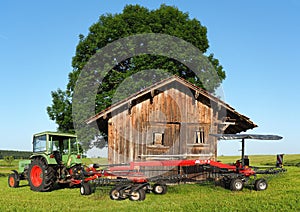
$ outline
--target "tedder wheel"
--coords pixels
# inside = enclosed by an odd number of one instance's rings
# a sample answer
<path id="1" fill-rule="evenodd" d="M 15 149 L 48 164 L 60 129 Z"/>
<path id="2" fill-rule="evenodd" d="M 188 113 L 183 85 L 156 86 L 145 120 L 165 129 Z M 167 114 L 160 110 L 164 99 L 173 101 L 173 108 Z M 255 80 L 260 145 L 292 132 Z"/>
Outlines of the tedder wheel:
<path id="1" fill-rule="evenodd" d="M 243 182 L 242 180 L 238 178 L 235 178 L 231 180 L 230 185 L 230 189 L 233 191 L 241 191 L 243 188 Z"/>
<path id="2" fill-rule="evenodd" d="M 12 173 L 14 174 L 10 174 L 8 178 L 8 183 L 9 187 L 11 187 L 15 188 L 19 187 L 19 181 L 18 177 L 16 173 Z"/>
<path id="3" fill-rule="evenodd" d="M 80 191 L 81 195 L 90 195 L 92 193 L 92 189 L 90 184 L 88 183 L 83 183 L 80 188 Z"/>
<path id="4" fill-rule="evenodd" d="M 158 184 L 154 184 L 153 188 L 153 192 L 156 194 L 165 194 L 167 191 L 167 185 L 163 184 L 162 184 L 156 183 Z"/>
<path id="5" fill-rule="evenodd" d="M 264 179 L 259 179 L 255 181 L 254 188 L 256 191 L 260 191 L 265 190 L 267 189 L 268 185 L 267 181 Z"/>
<path id="6" fill-rule="evenodd" d="M 132 201 L 141 201 L 145 200 L 146 194 L 144 189 L 143 188 L 136 190 L 134 189 L 130 191 L 129 195 L 129 199 Z"/>
<path id="7" fill-rule="evenodd" d="M 125 187 L 123 186 L 116 186 L 112 188 L 109 193 L 110 197 L 110 199 L 115 200 L 122 200 L 126 198 L 126 197 L 123 190 L 121 190 Z"/>
<path id="8" fill-rule="evenodd" d="M 226 189 L 230 189 L 230 184 L 231 180 L 227 178 L 223 177 L 219 180 L 219 183 L 217 180 L 216 185 L 220 185 L 222 187 Z"/>
<path id="9" fill-rule="evenodd" d="M 56 177 L 54 168 L 48 165 L 44 158 L 35 158 L 33 160 L 29 166 L 28 171 L 28 179 L 31 190 L 40 192 L 49 191 L 53 189 L 54 188 L 54 184 L 56 180 Z"/>

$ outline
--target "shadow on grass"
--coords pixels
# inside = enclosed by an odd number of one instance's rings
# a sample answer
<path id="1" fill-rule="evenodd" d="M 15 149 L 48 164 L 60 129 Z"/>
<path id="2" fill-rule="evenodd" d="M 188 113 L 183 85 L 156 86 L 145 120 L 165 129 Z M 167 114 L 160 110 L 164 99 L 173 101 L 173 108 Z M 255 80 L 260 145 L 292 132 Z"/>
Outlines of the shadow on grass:
<path id="1" fill-rule="evenodd" d="M 24 187 L 29 187 L 29 184 L 24 184 L 26 185 L 20 185 L 17 187 L 21 188 Z"/>
<path id="2" fill-rule="evenodd" d="M 0 173 L 0 177 L 8 177 L 9 174 L 7 173 Z"/>

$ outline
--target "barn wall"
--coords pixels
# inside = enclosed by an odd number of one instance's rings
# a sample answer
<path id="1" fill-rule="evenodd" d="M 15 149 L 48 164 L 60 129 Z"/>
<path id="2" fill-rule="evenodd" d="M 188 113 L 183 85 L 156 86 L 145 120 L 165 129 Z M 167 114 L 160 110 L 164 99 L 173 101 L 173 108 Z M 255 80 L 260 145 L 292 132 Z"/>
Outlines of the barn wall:
<path id="1" fill-rule="evenodd" d="M 155 155 L 173 155 L 177 156 L 186 154 L 190 158 L 202 156 L 208 158 L 205 154 L 213 153 L 212 159 L 216 158 L 216 140 L 208 136 L 211 130 L 215 131 L 214 127 L 211 123 L 214 118 L 214 113 L 210 107 L 202 101 L 201 96 L 196 100 L 193 93 L 187 88 L 183 86 L 165 88 L 164 90 L 156 91 L 154 96 L 136 104 L 130 108 L 122 111 L 116 112 L 111 117 L 108 122 L 108 143 L 109 149 L 108 158 L 110 163 L 126 163 L 134 160 L 143 159 L 150 159 Z M 205 144 L 195 143 L 196 139 L 196 131 L 204 131 L 205 140 Z M 160 139 L 160 133 L 163 133 L 163 145 L 153 144 L 154 133 Z"/>

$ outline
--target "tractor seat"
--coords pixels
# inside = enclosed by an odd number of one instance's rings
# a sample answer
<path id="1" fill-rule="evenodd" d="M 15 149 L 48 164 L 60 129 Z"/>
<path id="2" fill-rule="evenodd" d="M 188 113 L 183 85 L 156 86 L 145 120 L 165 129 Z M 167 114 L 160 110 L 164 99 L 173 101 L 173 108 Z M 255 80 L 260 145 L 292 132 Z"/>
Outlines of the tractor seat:
<path id="1" fill-rule="evenodd" d="M 62 165 L 63 164 L 62 157 L 62 156 L 59 151 L 53 151 L 53 154 L 55 159 L 57 163 L 57 164 Z"/>

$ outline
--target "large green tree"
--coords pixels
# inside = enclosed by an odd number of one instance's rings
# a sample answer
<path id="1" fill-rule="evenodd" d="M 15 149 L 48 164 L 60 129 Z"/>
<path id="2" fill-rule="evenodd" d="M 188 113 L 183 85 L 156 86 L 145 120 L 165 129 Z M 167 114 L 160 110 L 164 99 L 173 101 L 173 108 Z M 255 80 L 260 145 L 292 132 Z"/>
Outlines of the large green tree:
<path id="1" fill-rule="evenodd" d="M 121 14 L 109 14 L 101 15 L 98 21 L 89 28 L 89 32 L 87 36 L 79 35 L 79 42 L 76 48 L 76 53 L 72 61 L 73 70 L 69 75 L 69 80 L 65 92 L 60 89 L 52 92 L 52 105 L 46 108 L 50 118 L 58 124 L 58 131 L 69 132 L 74 132 L 72 113 L 72 98 L 77 80 L 82 70 L 89 60 L 97 51 L 115 40 L 132 35 L 144 33 L 162 33 L 178 37 L 192 44 L 200 50 L 211 63 L 216 71 L 220 81 L 213 84 L 209 87 L 204 88 L 212 93 L 225 77 L 225 72 L 217 59 L 212 54 L 208 55 L 206 53 L 209 46 L 207 35 L 207 28 L 201 24 L 198 20 L 190 18 L 188 14 L 180 11 L 175 7 L 162 5 L 157 10 L 150 10 L 144 7 L 137 5 L 126 5 Z M 99 89 L 96 100 L 96 112 L 99 112 L 112 104 L 113 100 L 119 100 L 125 97 L 123 96 L 113 98 L 114 93 L 120 84 L 127 78 L 137 73 L 142 70 L 157 69 L 167 70 L 171 75 L 175 74 L 203 88 L 201 80 L 198 80 L 194 72 L 180 62 L 173 59 L 155 55 L 140 55 L 119 62 L 108 74 L 103 80 Z M 87 148 L 91 147 L 90 137 L 85 143 L 84 147 Z M 106 143 L 100 140 L 97 147 L 103 147 Z M 136 83 L 136 90 L 140 90 L 138 82 Z M 104 138 L 100 136 L 97 138 Z"/>

